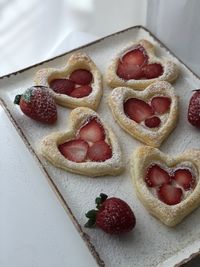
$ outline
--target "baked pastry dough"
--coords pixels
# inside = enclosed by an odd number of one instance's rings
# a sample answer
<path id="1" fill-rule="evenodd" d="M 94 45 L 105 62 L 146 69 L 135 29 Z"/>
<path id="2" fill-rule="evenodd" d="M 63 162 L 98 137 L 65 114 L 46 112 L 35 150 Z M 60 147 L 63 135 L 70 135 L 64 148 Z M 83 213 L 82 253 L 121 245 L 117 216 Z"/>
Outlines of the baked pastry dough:
<path id="1" fill-rule="evenodd" d="M 88 107 L 92 109 L 96 110 L 98 106 L 101 99 L 102 93 L 102 80 L 100 72 L 93 61 L 85 53 L 79 52 L 72 55 L 69 59 L 64 67 L 59 69 L 57 68 L 48 68 L 39 70 L 36 74 L 34 80 L 36 85 L 41 85 L 49 87 L 50 82 L 55 79 L 59 79 L 66 78 L 75 70 L 80 69 L 85 69 L 90 71 L 93 75 L 93 79 L 91 83 L 92 91 L 88 96 L 77 98 L 64 94 L 57 93 L 51 89 L 50 90 L 57 104 L 67 107 L 71 108 L 75 108 L 81 106 Z"/>
<path id="2" fill-rule="evenodd" d="M 163 81 L 159 81 L 149 86 L 143 91 L 136 91 L 132 89 L 125 87 L 121 87 L 115 88 L 109 96 L 108 102 L 111 109 L 113 115 L 118 124 L 127 132 L 132 136 L 137 139 L 146 144 L 155 147 L 159 147 L 164 140 L 170 133 L 174 129 L 176 125 L 178 114 L 178 97 L 175 95 L 173 87 L 167 82 Z M 129 99 L 133 98 L 140 99 L 144 101 L 150 105 L 151 100 L 155 97 L 166 97 L 172 100 L 168 111 L 163 114 L 154 114 L 159 117 L 161 122 L 159 126 L 154 128 L 150 128 L 144 125 L 144 121 L 139 123 L 130 118 L 125 114 L 124 107 L 124 103 Z"/>
<path id="3" fill-rule="evenodd" d="M 150 147 L 146 146 L 142 146 L 135 150 L 131 157 L 131 172 L 136 193 L 138 197 L 150 214 L 151 214 L 157 218 L 162 222 L 168 226 L 174 226 L 179 223 L 189 214 L 200 205 L 200 184 L 199 180 L 200 168 L 200 150 L 189 150 L 184 152 L 177 156 L 172 156 L 166 155 L 157 149 Z M 148 187 L 145 181 L 145 177 L 148 167 L 155 163 L 160 164 L 163 168 L 168 169 L 169 173 L 172 169 L 183 168 L 188 168 L 194 174 L 196 181 L 195 187 L 187 191 L 186 192 L 182 187 L 183 195 L 181 202 L 175 205 L 168 205 L 159 200 L 155 193 L 153 192 L 151 187 Z M 176 188 L 181 188 L 180 186 Z"/>
<path id="4" fill-rule="evenodd" d="M 171 83 L 175 81 L 178 75 L 178 69 L 177 65 L 173 62 L 165 58 L 160 58 L 156 57 L 154 52 L 155 48 L 153 44 L 146 40 L 139 40 L 141 41 L 131 43 L 125 47 L 125 48 L 118 52 L 110 65 L 107 70 L 106 75 L 106 80 L 108 85 L 113 88 L 121 86 L 129 87 L 134 89 L 137 90 L 142 90 L 151 84 L 157 81 L 167 81 Z M 144 79 L 146 78 L 136 79 L 132 79 L 126 80 L 119 77 L 116 72 L 118 67 L 119 59 L 121 59 L 124 54 L 138 47 L 138 46 L 142 47 L 144 49 L 145 53 L 148 57 L 148 64 L 152 64 L 156 63 L 160 64 L 163 68 L 163 74 L 156 78 Z"/>
<path id="5" fill-rule="evenodd" d="M 40 150 L 43 156 L 55 166 L 71 172 L 89 176 L 117 175 L 123 171 L 123 163 L 120 146 L 116 137 L 112 131 L 100 117 L 97 113 L 90 109 L 85 107 L 81 107 L 73 110 L 70 115 L 69 120 L 69 126 L 67 130 L 53 133 L 45 137 L 41 142 L 40 146 Z M 101 124 L 105 132 L 105 142 L 111 147 L 112 151 L 112 156 L 108 159 L 104 161 L 95 162 L 87 159 L 85 162 L 81 162 L 79 163 L 69 160 L 60 153 L 58 146 L 66 142 L 71 140 L 78 139 L 77 135 L 82 126 L 83 126 L 93 118 L 97 119 Z"/>

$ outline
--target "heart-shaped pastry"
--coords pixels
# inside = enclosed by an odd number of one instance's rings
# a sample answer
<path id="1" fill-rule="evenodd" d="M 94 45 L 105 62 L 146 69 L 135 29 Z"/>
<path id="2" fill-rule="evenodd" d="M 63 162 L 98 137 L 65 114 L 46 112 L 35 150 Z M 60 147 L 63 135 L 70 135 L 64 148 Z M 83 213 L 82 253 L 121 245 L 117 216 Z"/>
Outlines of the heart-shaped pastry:
<path id="1" fill-rule="evenodd" d="M 178 114 L 178 97 L 174 94 L 174 90 L 172 86 L 168 82 L 160 81 L 149 86 L 143 91 L 135 91 L 132 89 L 124 87 L 119 87 L 114 89 L 110 95 L 108 103 L 111 109 L 113 115 L 118 124 L 127 132 L 133 137 L 150 146 L 159 147 L 164 140 L 170 133 L 174 129 L 176 125 Z"/>
<path id="2" fill-rule="evenodd" d="M 155 56 L 154 49 L 154 45 L 146 40 L 141 40 L 138 42 L 130 44 L 117 54 L 108 68 L 106 75 L 106 80 L 109 86 L 113 88 L 117 87 L 122 86 L 130 87 L 136 90 L 142 90 L 151 84 L 157 81 L 167 81 L 171 83 L 177 79 L 178 73 L 178 69 L 176 64 L 171 61 L 165 58 L 161 59 Z"/>
<path id="3" fill-rule="evenodd" d="M 35 85 L 41 85 L 46 86 L 51 88 L 50 90 L 57 104 L 71 108 L 75 108 L 81 106 L 89 107 L 96 110 L 99 104 L 102 94 L 102 80 L 101 75 L 99 71 L 93 61 L 84 53 L 79 52 L 72 55 L 67 62 L 66 66 L 62 68 L 58 69 L 54 68 L 48 68 L 39 70 L 36 74 L 35 79 Z"/>
<path id="4" fill-rule="evenodd" d="M 189 214 L 200 205 L 200 184 L 199 180 L 200 168 L 200 150 L 188 150 L 177 156 L 170 156 L 166 155 L 160 151 L 158 149 L 146 146 L 142 146 L 135 150 L 131 158 L 131 172 L 136 192 L 138 197 L 148 211 L 168 226 L 174 226 L 179 223 Z"/>
<path id="5" fill-rule="evenodd" d="M 116 137 L 112 131 L 99 116 L 96 112 L 88 108 L 82 107 L 73 110 L 70 115 L 68 130 L 61 132 L 52 133 L 44 138 L 41 143 L 40 147 L 42 155 L 54 165 L 65 170 L 76 173 L 90 176 L 117 175 L 123 171 L 123 162 L 120 148 Z"/>

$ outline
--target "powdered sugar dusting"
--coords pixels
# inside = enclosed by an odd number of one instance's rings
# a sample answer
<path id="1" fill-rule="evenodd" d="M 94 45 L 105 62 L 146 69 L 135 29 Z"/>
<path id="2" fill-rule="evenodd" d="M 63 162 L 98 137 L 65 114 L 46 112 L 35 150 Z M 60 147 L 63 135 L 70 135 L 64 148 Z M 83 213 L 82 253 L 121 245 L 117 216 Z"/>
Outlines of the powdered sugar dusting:
<path id="1" fill-rule="evenodd" d="M 25 91 L 24 96 L 28 93 L 31 92 L 30 102 L 31 102 L 33 107 L 35 107 L 35 112 L 40 121 L 47 122 L 56 121 L 57 116 L 57 112 L 55 102 L 50 93 L 49 90 L 44 87 L 31 87 Z"/>
<path id="2" fill-rule="evenodd" d="M 194 177 L 196 183 L 198 183 L 199 179 L 199 175 L 197 170 L 195 166 L 190 162 L 184 162 L 184 161 L 180 163 L 173 167 L 165 166 L 167 165 L 162 163 L 164 162 L 155 161 L 152 161 L 147 168 L 148 170 L 149 166 L 156 164 L 159 165 L 162 169 L 166 171 L 171 175 L 173 175 L 174 172 L 179 169 L 187 169 L 191 172 L 193 177 Z M 193 192 L 195 188 L 193 189 L 187 190 L 187 191 L 183 189 L 180 185 L 175 182 L 173 179 L 172 184 L 175 186 L 182 189 L 183 195 L 182 201 L 188 198 Z M 157 194 L 155 188 L 147 187 L 152 194 L 157 198 Z"/>
<path id="3" fill-rule="evenodd" d="M 92 110 L 87 108 L 76 108 L 71 112 L 68 124 L 69 126 L 69 130 L 65 132 L 66 131 L 51 134 L 47 136 L 42 140 L 41 145 L 41 150 L 43 155 L 51 162 L 56 166 L 61 168 L 66 169 L 72 172 L 89 175 L 99 176 L 109 174 L 114 175 L 118 174 L 122 171 L 123 167 L 123 162 L 120 148 L 116 138 L 111 129 L 107 127 L 105 122 L 99 118 L 98 114 Z M 105 141 L 109 144 L 112 149 L 112 157 L 104 161 L 99 162 L 91 161 L 86 161 L 79 163 L 74 162 L 67 159 L 60 153 L 57 146 L 68 141 L 75 139 L 80 128 L 92 118 L 98 118 L 105 131 L 106 138 Z"/>
<path id="4" fill-rule="evenodd" d="M 149 42 L 146 40 L 141 40 L 136 42 L 134 41 L 130 43 L 117 52 L 112 60 L 110 65 L 109 65 L 106 76 L 107 75 L 106 79 L 108 83 L 111 87 L 126 86 L 133 88 L 137 90 L 142 90 L 149 85 L 154 82 L 159 81 L 166 81 L 171 82 L 175 80 L 178 76 L 179 70 L 177 65 L 166 57 L 160 58 L 156 56 L 155 51 L 153 44 Z M 117 75 L 116 72 L 119 58 L 123 55 L 128 51 L 132 50 L 133 46 L 134 47 L 138 45 L 141 45 L 145 50 L 147 54 L 148 58 L 148 64 L 152 64 L 156 63 L 161 65 L 163 68 L 163 74 L 156 78 L 148 79 L 137 79 L 139 80 L 132 79 L 128 80 L 124 80 Z"/>
<path id="5" fill-rule="evenodd" d="M 139 139 L 144 141 L 142 142 L 149 144 L 149 142 L 153 141 L 151 145 L 152 145 L 154 141 L 154 145 L 158 146 L 167 135 L 167 130 L 170 126 L 172 131 L 176 124 L 172 124 L 176 121 L 177 115 L 177 111 L 178 105 L 173 88 L 169 83 L 162 81 L 163 82 L 158 82 L 151 85 L 143 91 L 136 91 L 132 89 L 125 87 L 121 87 L 115 88 L 112 92 L 109 97 L 109 104 L 113 114 L 115 118 L 121 126 L 123 128 L 130 134 L 134 137 Z M 131 98 L 137 98 L 142 100 L 146 102 L 146 103 L 150 103 L 152 98 L 156 96 L 165 96 L 171 98 L 170 110 L 164 114 L 160 116 L 161 122 L 160 127 L 150 129 L 144 125 L 144 122 L 138 123 L 128 117 L 124 112 L 124 102 Z"/>
<path id="6" fill-rule="evenodd" d="M 72 108 L 82 106 L 90 107 L 91 108 L 96 109 L 98 105 L 101 98 L 102 92 L 102 80 L 101 75 L 99 71 L 93 61 L 84 53 L 79 52 L 75 53 L 68 59 L 67 64 L 65 62 L 65 66 L 57 68 L 50 68 L 40 69 L 36 74 L 34 80 L 36 85 L 43 85 L 48 87 L 51 80 L 55 79 L 64 78 L 68 78 L 73 71 L 77 69 L 83 68 L 90 71 L 92 73 L 93 79 L 90 84 L 92 88 L 92 92 L 87 96 L 79 98 L 75 98 L 68 95 L 59 94 L 50 89 L 51 92 L 57 103 Z"/>

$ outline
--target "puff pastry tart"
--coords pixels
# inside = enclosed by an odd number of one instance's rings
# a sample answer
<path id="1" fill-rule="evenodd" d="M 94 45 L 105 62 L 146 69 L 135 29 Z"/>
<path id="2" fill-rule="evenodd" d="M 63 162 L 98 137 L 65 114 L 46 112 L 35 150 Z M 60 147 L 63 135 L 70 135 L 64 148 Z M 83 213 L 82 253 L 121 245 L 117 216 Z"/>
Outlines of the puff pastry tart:
<path id="1" fill-rule="evenodd" d="M 132 136 L 137 139 L 146 144 L 155 147 L 159 147 L 163 141 L 170 133 L 174 129 L 176 125 L 178 114 L 178 97 L 175 95 L 173 87 L 168 82 L 160 81 L 149 86 L 143 91 L 136 91 L 132 89 L 125 87 L 119 87 L 114 89 L 110 95 L 108 103 L 111 109 L 113 115 L 118 124 L 127 132 Z"/>
<path id="2" fill-rule="evenodd" d="M 108 128 L 104 121 L 100 118 L 98 114 L 89 108 L 81 107 L 73 110 L 70 115 L 69 122 L 69 126 L 66 131 L 53 133 L 43 139 L 40 146 L 42 155 L 54 165 L 65 170 L 75 173 L 91 176 L 116 175 L 122 172 L 123 168 L 123 164 L 121 152 L 117 139 L 112 130 Z"/>
<path id="3" fill-rule="evenodd" d="M 141 40 L 137 42 L 130 44 L 117 54 L 108 68 L 106 75 L 106 80 L 109 86 L 113 88 L 121 86 L 125 86 L 130 87 L 137 90 L 142 90 L 151 84 L 157 81 L 167 81 L 171 83 L 177 79 L 178 73 L 178 69 L 176 64 L 171 61 L 165 58 L 161 59 L 155 56 L 154 49 L 154 45 L 146 40 Z"/>
<path id="4" fill-rule="evenodd" d="M 57 104 L 71 108 L 75 108 L 81 106 L 89 107 L 96 110 L 100 101 L 102 94 L 102 80 L 101 75 L 99 71 L 93 61 L 84 53 L 79 52 L 72 55 L 69 59 L 66 65 L 62 69 L 50 68 L 42 69 L 37 72 L 35 78 L 35 84 L 50 87 L 51 92 Z"/>
<path id="5" fill-rule="evenodd" d="M 162 222 L 168 226 L 174 226 L 179 223 L 189 214 L 200 205 L 200 184 L 199 180 L 200 168 L 200 150 L 188 150 L 177 156 L 172 156 L 166 155 L 160 151 L 158 149 L 146 146 L 142 146 L 135 150 L 131 159 L 131 172 L 136 192 L 138 197 L 150 214 L 158 218 Z"/>

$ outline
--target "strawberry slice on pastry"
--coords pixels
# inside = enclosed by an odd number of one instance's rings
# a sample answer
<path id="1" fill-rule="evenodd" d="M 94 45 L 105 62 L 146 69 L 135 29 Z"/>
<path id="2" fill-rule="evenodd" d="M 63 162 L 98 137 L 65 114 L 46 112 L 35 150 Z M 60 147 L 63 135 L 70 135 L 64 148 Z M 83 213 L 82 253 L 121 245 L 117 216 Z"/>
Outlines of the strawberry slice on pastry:
<path id="1" fill-rule="evenodd" d="M 103 120 L 101 120 L 98 114 L 89 108 L 80 107 L 73 110 L 70 115 L 69 127 L 67 131 L 53 133 L 44 138 L 41 143 L 41 149 L 42 155 L 54 165 L 68 171 L 89 176 L 100 176 L 109 174 L 112 175 L 117 175 L 123 171 L 123 161 L 118 141 L 111 129 L 106 124 Z"/>

